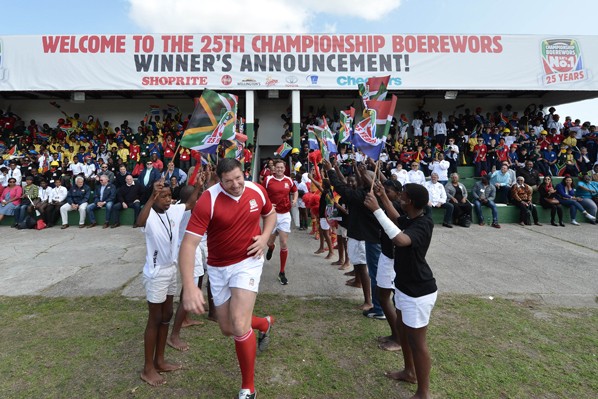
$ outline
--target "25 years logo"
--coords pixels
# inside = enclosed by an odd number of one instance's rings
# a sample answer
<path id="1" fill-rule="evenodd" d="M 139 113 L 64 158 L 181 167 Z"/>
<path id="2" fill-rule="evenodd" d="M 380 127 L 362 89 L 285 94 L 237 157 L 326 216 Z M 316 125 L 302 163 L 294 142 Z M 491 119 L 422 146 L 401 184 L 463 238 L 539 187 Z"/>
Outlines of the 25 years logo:
<path id="1" fill-rule="evenodd" d="M 584 68 L 582 55 L 579 43 L 574 39 L 569 39 L 564 38 L 560 39 L 546 39 L 541 42 L 541 54 L 544 73 L 541 77 L 544 85 L 572 83 L 588 79 L 588 70 Z"/>

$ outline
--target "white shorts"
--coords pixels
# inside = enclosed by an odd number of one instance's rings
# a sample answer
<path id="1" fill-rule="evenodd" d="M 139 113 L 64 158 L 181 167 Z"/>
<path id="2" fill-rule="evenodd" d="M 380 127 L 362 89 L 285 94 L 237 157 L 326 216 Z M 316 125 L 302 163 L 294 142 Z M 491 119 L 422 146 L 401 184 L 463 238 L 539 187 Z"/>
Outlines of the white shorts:
<path id="1" fill-rule="evenodd" d="M 386 289 L 394 289 L 394 281 L 396 274 L 394 268 L 394 259 L 389 258 L 382 253 L 380 253 L 379 261 L 378 263 L 376 279 L 378 287 Z"/>
<path id="2" fill-rule="evenodd" d="M 415 298 L 407 295 L 395 288 L 395 305 L 396 309 L 401 311 L 403 323 L 407 326 L 413 328 L 421 328 L 428 325 L 432 309 L 433 309 L 437 296 L 437 292 L 420 297 Z"/>
<path id="3" fill-rule="evenodd" d="M 349 257 L 350 262 L 354 265 L 367 265 L 365 245 L 365 241 L 359 241 L 352 238 L 348 238 L 347 248 L 347 252 Z"/>
<path id="4" fill-rule="evenodd" d="M 143 284 L 146 291 L 146 298 L 149 303 L 164 303 L 166 300 L 168 295 L 175 295 L 177 288 L 177 269 L 174 264 L 160 267 L 154 272 L 153 278 L 143 274 Z"/>
<path id="5" fill-rule="evenodd" d="M 251 257 L 232 265 L 221 267 L 215 267 L 208 265 L 208 274 L 212 293 L 215 306 L 220 306 L 230 299 L 231 295 L 231 288 L 239 288 L 258 293 L 259 286 L 264 260 L 263 256 L 257 259 Z"/>
<path id="6" fill-rule="evenodd" d="M 319 220 L 320 228 L 323 230 L 330 230 L 330 225 L 328 222 L 327 218 L 320 218 Z"/>
<path id="7" fill-rule="evenodd" d="M 207 271 L 207 261 L 208 253 L 207 240 L 203 239 L 202 240 L 199 245 L 200 249 L 201 247 L 202 259 L 202 264 L 205 272 L 206 269 Z M 203 236 L 206 237 L 206 235 Z"/>
<path id="8" fill-rule="evenodd" d="M 201 244 L 197 246 L 197 247 L 195 255 L 194 276 L 194 278 L 198 278 L 204 275 L 204 266 L 202 249 Z"/>
<path id="9" fill-rule="evenodd" d="M 275 227 L 273 231 L 273 234 L 279 231 L 290 233 L 291 231 L 291 222 L 292 220 L 290 212 L 286 212 L 288 213 L 280 214 L 277 213 L 277 222 Z"/>
<path id="10" fill-rule="evenodd" d="M 337 236 L 344 237 L 342 238 L 347 238 L 347 229 L 339 224 L 337 227 Z"/>

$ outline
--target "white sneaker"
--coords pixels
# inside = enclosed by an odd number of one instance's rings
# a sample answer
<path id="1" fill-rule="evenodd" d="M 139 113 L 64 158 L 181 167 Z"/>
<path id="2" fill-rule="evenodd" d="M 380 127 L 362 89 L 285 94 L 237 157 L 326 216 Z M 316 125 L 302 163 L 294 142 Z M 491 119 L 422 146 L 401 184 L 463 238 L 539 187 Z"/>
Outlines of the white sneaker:
<path id="1" fill-rule="evenodd" d="M 238 399 L 255 399 L 256 397 L 256 393 L 250 393 L 252 392 L 248 389 L 241 389 L 238 395 Z"/>
<path id="2" fill-rule="evenodd" d="M 585 212 L 584 215 L 588 220 L 592 221 L 596 221 L 596 217 L 593 216 L 587 212 Z"/>
<path id="3" fill-rule="evenodd" d="M 577 226 L 581 225 L 579 224 L 575 219 L 571 221 L 571 224 Z"/>

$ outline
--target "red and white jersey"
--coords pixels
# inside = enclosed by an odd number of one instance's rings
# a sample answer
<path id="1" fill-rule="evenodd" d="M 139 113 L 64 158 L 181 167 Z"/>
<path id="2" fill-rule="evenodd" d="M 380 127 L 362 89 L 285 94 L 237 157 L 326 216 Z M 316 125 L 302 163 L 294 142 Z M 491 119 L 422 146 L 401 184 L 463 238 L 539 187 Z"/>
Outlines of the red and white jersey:
<path id="1" fill-rule="evenodd" d="M 291 208 L 290 194 L 298 191 L 297 188 L 291 178 L 287 176 L 283 176 L 281 179 L 277 179 L 273 174 L 265 178 L 264 185 L 271 202 L 276 205 L 276 213 L 283 214 L 289 212 Z"/>
<path id="2" fill-rule="evenodd" d="M 248 249 L 253 243 L 253 237 L 261 234 L 260 219 L 272 212 L 273 208 L 265 189 L 261 186 L 252 182 L 246 181 L 243 193 L 240 197 L 234 197 L 224 191 L 220 184 L 216 184 L 203 193 L 194 207 L 186 232 L 199 236 L 208 235 L 207 245 L 209 249 L 207 263 L 210 266 L 220 267 L 235 264 L 249 257 L 247 253 Z"/>

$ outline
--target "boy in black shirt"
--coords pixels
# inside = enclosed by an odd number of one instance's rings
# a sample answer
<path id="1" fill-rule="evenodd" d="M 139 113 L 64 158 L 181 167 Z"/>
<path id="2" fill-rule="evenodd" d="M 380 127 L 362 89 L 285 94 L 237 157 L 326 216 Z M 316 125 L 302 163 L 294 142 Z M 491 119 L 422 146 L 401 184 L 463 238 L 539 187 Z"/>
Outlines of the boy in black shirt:
<path id="1" fill-rule="evenodd" d="M 426 341 L 426 335 L 430 314 L 436 300 L 437 292 L 436 283 L 431 270 L 425 259 L 431 240 L 433 228 L 433 221 L 424 215 L 424 209 L 428 201 L 428 193 L 424 186 L 416 184 L 406 184 L 399 197 L 400 205 L 407 215 L 400 217 L 388 199 L 381 195 L 379 187 L 377 192 L 388 215 L 379 207 L 377 198 L 371 192 L 366 196 L 365 204 L 374 214 L 382 227 L 395 246 L 394 266 L 396 271 L 395 288 L 395 303 L 397 310 L 397 322 L 405 365 L 404 370 L 386 373 L 389 378 L 418 384 L 414 398 L 429 398 L 429 379 L 431 362 Z"/>

